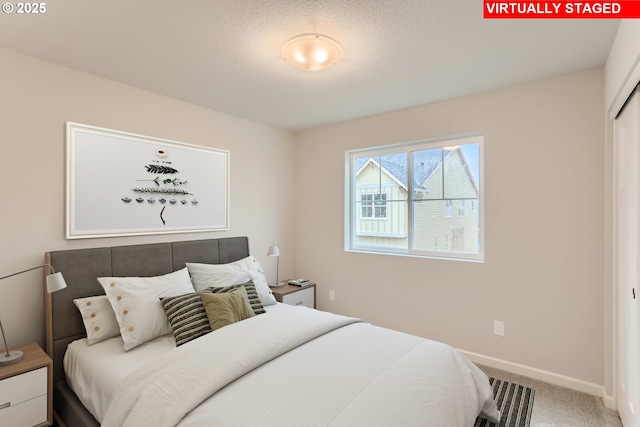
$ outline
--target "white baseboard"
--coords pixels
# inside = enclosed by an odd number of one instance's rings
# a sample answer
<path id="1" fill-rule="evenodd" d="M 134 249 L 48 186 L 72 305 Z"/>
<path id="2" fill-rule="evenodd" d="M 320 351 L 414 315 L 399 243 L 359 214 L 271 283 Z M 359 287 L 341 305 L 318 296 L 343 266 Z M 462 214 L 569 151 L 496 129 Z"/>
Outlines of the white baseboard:
<path id="1" fill-rule="evenodd" d="M 582 380 L 551 372 L 503 360 L 462 350 L 458 350 L 475 363 L 498 369 L 515 374 L 524 376 L 549 383 L 596 396 L 601 397 L 605 406 L 610 409 L 617 409 L 615 400 L 613 396 L 607 394 L 604 386 Z"/>

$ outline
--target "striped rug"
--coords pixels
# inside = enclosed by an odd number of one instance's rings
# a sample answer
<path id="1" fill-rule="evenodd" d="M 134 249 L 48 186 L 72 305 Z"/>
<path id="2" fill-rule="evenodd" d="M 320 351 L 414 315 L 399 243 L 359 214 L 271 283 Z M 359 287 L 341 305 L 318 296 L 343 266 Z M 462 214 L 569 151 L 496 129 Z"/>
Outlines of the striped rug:
<path id="1" fill-rule="evenodd" d="M 499 424 L 492 423 L 486 419 L 478 417 L 473 427 L 528 427 L 530 423 L 535 391 L 530 388 L 516 384 L 492 378 L 488 379 L 493 387 L 494 396 L 501 414 L 501 418 Z"/>

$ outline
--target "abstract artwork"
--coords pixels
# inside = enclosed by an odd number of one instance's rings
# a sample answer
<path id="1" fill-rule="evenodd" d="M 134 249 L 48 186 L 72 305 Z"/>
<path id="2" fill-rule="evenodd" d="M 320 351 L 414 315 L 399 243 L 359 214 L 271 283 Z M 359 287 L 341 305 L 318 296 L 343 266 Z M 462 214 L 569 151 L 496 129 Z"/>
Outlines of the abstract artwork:
<path id="1" fill-rule="evenodd" d="M 222 150 L 67 122 L 67 219 L 66 235 L 67 239 L 169 233 L 212 231 L 228 229 L 228 179 L 229 151 Z"/>

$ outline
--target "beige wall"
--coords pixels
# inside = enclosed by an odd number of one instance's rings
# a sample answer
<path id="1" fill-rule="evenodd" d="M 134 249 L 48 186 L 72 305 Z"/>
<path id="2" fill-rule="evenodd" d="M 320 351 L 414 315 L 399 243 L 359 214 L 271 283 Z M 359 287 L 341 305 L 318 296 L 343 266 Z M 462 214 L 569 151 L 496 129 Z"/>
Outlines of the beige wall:
<path id="1" fill-rule="evenodd" d="M 461 349 L 600 385 L 604 384 L 604 320 L 603 315 L 604 273 L 604 74 L 602 69 L 589 71 L 419 107 L 304 132 L 296 136 L 295 164 L 324 171 L 321 183 L 313 179 L 318 174 L 301 172 L 296 178 L 296 274 L 314 279 L 318 284 L 318 308 L 356 316 L 376 324 L 443 341 Z M 344 150 L 467 133 L 483 131 L 485 138 L 485 263 L 474 263 L 344 252 Z M 493 320 L 505 321 L 505 337 L 493 336 Z M 329 290 L 335 290 L 335 301 L 328 300 Z"/>
<path id="2" fill-rule="evenodd" d="M 293 221 L 293 212 L 286 208 L 293 202 L 293 135 L 289 133 L 48 63 L 0 48 L 0 186 L 0 277 L 42 263 L 45 251 L 89 247 L 248 235 L 251 251 L 263 264 L 270 279 L 275 280 L 275 259 L 266 257 L 268 246 L 276 239 L 281 245 L 281 277 L 293 275 L 293 229 L 289 226 Z M 74 240 L 64 239 L 65 185 L 65 121 L 70 121 L 193 144 L 230 150 L 230 231 L 221 232 Z M 44 310 L 42 269 L 0 281 L 0 314 L 11 346 L 36 341 L 44 346 Z M 213 85 L 225 83 L 212 81 Z"/>
<path id="3" fill-rule="evenodd" d="M 264 255 L 273 239 L 281 243 L 281 276 L 307 276 L 318 282 L 318 308 L 361 317 L 373 323 L 444 341 L 458 348 L 603 385 L 603 234 L 604 171 L 603 150 L 603 73 L 601 69 L 424 106 L 296 134 L 285 132 L 0 49 L 0 139 L 2 194 L 0 226 L 0 276 L 41 263 L 44 251 L 52 250 L 241 235 L 250 235 L 251 250 L 263 263 L 270 278 L 275 275 L 275 262 Z M 231 151 L 231 230 L 224 232 L 75 240 L 64 240 L 64 122 L 70 121 L 224 149 Z M 484 264 L 362 254 L 343 251 L 344 150 L 479 131 L 485 134 L 485 259 Z M 0 313 L 12 345 L 44 340 L 41 272 L 37 271 L 0 282 Z M 492 335 L 493 319 L 505 321 L 506 337 Z M 328 290 L 335 290 L 337 301 L 328 301 Z M 310 167 L 323 173 L 307 173 Z"/>

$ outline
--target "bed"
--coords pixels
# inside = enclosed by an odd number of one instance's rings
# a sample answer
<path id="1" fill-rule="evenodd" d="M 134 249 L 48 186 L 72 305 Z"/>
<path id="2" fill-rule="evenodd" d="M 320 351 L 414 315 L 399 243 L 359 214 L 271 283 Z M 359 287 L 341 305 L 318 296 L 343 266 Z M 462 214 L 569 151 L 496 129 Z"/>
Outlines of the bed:
<path id="1" fill-rule="evenodd" d="M 46 252 L 44 260 L 64 275 L 68 288 L 46 296 L 47 350 L 53 361 L 53 417 L 60 426 L 276 426 L 344 426 L 371 425 L 472 426 L 478 415 L 495 422 L 500 418 L 487 376 L 454 348 L 444 344 L 372 325 L 355 318 L 278 303 L 270 295 L 259 262 L 250 255 L 247 236 L 215 239 Z"/>

